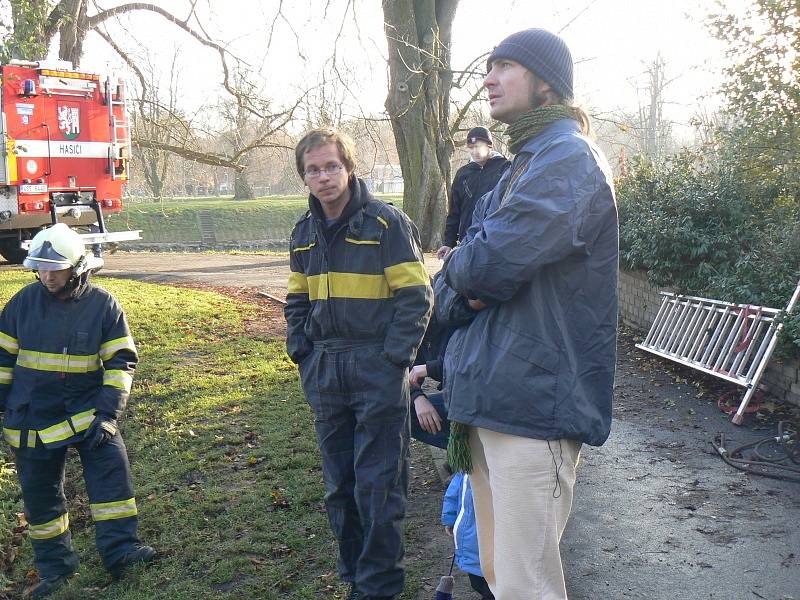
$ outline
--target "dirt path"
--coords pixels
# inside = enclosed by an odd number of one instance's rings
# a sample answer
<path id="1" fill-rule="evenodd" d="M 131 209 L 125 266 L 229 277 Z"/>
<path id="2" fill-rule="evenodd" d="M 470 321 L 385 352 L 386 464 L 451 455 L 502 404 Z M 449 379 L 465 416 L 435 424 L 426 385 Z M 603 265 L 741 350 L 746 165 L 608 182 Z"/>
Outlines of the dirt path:
<path id="1" fill-rule="evenodd" d="M 238 254 L 210 253 L 181 253 L 119 252 L 112 255 L 106 255 L 102 275 L 127 278 L 155 282 L 196 282 L 213 285 L 248 287 L 254 287 L 277 297 L 284 298 L 289 271 L 289 261 L 288 254 Z M 432 274 L 439 270 L 441 262 L 432 255 L 425 256 L 427 270 Z"/>
<path id="2" fill-rule="evenodd" d="M 708 443 L 718 431 L 726 433 L 730 447 L 773 434 L 779 417 L 800 425 L 800 410 L 766 413 L 736 429 L 715 405 L 722 388 L 714 381 L 636 351 L 633 337 L 627 333 L 620 338 L 614 421 L 610 440 L 601 448 L 584 447 L 572 515 L 561 546 L 570 600 L 623 599 L 673 600 L 678 599 L 755 599 L 788 600 L 800 597 L 800 485 L 747 475 L 724 465 Z M 261 326 L 265 335 L 282 334 L 281 308 L 256 294 L 254 287 L 283 298 L 288 270 L 288 258 L 278 255 L 173 254 L 120 253 L 109 257 L 103 274 L 196 286 L 217 286 L 218 291 L 264 304 L 268 317 Z M 412 479 L 408 510 L 408 562 L 424 572 L 419 600 L 431 598 L 439 576 L 448 568 L 452 545 L 439 523 L 443 489 L 424 447 L 415 443 L 412 454 Z M 474 598 L 463 575 L 459 577 L 456 598 Z M 439 266 L 430 256 L 426 264 L 433 273 Z"/>

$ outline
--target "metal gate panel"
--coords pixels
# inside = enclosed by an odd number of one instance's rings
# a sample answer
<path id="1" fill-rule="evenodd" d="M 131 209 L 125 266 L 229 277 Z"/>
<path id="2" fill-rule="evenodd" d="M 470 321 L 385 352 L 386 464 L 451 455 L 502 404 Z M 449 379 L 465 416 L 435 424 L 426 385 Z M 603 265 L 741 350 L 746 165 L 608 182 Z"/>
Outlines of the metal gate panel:
<path id="1" fill-rule="evenodd" d="M 661 292 L 662 301 L 653 324 L 642 342 L 635 347 L 743 387 L 747 390 L 739 408 L 733 418 L 735 424 L 741 423 L 743 413 L 770 358 L 782 326 L 781 315 L 791 313 L 800 295 L 800 281 L 785 310 L 759 306 L 736 304 L 705 298 Z"/>

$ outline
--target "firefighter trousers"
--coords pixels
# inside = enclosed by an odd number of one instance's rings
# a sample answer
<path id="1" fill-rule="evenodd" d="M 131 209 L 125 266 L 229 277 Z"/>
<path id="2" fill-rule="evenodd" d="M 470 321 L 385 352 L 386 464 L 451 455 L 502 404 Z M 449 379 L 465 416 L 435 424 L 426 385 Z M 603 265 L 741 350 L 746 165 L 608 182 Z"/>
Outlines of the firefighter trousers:
<path id="1" fill-rule="evenodd" d="M 73 548 L 69 528 L 69 519 L 64 492 L 65 466 L 68 446 L 50 449 L 39 446 L 32 448 L 22 448 L 15 451 L 17 472 L 22 492 L 29 532 L 34 552 L 34 563 L 42 578 L 74 573 L 78 566 L 78 558 Z M 80 456 L 92 516 L 95 523 L 96 546 L 106 568 L 110 568 L 140 544 L 137 534 L 138 520 L 132 480 L 127 453 L 121 434 L 117 434 L 103 446 L 90 450 L 83 441 L 73 444 Z"/>
<path id="2" fill-rule="evenodd" d="M 330 524 L 339 546 L 338 570 L 342 580 L 354 583 L 363 595 L 391 597 L 401 592 L 404 585 L 404 551 L 403 532 L 408 482 L 409 434 L 409 388 L 406 369 L 390 362 L 382 356 L 383 344 L 335 341 L 317 342 L 313 351 L 301 364 L 300 369 L 304 390 L 315 417 L 315 427 L 322 458 L 323 475 L 326 489 L 325 502 Z"/>

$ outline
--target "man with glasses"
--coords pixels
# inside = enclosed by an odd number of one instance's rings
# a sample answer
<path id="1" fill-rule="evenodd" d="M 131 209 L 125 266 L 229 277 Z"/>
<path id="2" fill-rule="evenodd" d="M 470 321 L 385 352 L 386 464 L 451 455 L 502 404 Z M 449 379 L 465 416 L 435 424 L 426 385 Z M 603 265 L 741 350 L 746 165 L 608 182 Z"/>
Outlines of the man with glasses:
<path id="1" fill-rule="evenodd" d="M 356 177 L 353 141 L 330 128 L 308 131 L 295 148 L 296 168 L 310 191 L 308 212 L 295 224 L 290 243 L 290 274 L 285 314 L 287 321 L 287 353 L 299 367 L 304 392 L 314 414 L 326 490 L 325 500 L 330 524 L 339 546 L 338 570 L 343 581 L 351 583 L 349 599 L 357 600 L 393 598 L 403 590 L 403 528 L 408 480 L 409 388 L 407 373 L 425 331 L 432 305 L 432 293 L 424 267 L 417 228 L 401 211 L 372 197 L 363 181 Z"/>

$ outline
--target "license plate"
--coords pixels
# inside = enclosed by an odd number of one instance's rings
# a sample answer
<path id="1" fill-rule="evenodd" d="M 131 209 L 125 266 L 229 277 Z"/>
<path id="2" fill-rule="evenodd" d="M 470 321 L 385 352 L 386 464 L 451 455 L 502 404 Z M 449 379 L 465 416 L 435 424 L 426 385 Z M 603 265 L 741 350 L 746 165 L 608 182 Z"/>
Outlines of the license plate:
<path id="1" fill-rule="evenodd" d="M 48 189 L 46 184 L 24 184 L 20 186 L 20 192 L 32 194 L 37 193 L 47 193 Z"/>

